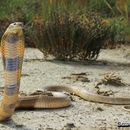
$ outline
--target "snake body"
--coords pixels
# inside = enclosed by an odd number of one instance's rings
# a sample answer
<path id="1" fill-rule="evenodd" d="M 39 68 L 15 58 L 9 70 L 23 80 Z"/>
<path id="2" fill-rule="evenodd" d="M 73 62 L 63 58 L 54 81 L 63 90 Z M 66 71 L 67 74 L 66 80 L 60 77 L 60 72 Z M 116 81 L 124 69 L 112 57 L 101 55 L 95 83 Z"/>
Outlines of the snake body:
<path id="1" fill-rule="evenodd" d="M 44 89 L 49 90 L 50 92 L 46 92 L 46 94 L 40 94 L 25 96 L 19 96 L 19 91 L 21 75 L 22 66 L 24 51 L 24 38 L 22 24 L 21 22 L 16 22 L 11 24 L 10 24 L 3 36 L 1 42 L 1 50 L 3 63 L 4 69 L 4 73 L 5 85 L 4 89 L 3 98 L 1 102 L 0 111 L 0 121 L 3 121 L 8 118 L 12 116 L 16 108 L 28 108 L 26 109 L 33 108 L 59 108 L 68 106 L 72 103 L 71 102 L 70 98 L 65 94 L 60 92 L 53 92 L 56 91 L 67 91 L 67 92 L 75 94 L 88 101 L 111 104 L 122 105 L 126 105 L 130 104 L 130 98 L 124 98 L 100 96 L 100 95 L 89 93 L 83 88 L 75 86 L 49 86 Z"/>

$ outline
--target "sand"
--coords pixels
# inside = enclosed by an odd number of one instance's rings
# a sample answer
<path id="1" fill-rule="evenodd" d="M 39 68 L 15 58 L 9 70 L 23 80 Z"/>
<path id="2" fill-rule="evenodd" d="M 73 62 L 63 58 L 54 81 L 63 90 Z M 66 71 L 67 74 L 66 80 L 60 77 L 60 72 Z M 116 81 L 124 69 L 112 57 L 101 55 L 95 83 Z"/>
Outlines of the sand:
<path id="1" fill-rule="evenodd" d="M 93 64 L 89 64 L 86 62 L 68 62 L 52 60 L 48 61 L 44 61 L 43 54 L 39 50 L 30 48 L 26 49 L 25 54 L 21 83 L 20 91 L 27 92 L 25 93 L 33 92 L 36 90 L 41 90 L 45 87 L 43 86 L 59 84 L 66 85 L 75 85 L 83 87 L 89 91 L 94 93 L 98 92 L 94 85 L 103 78 L 103 74 L 109 72 L 114 72 L 122 78 L 123 82 L 130 84 L 130 47 L 126 46 L 121 46 L 123 47 L 111 50 L 107 49 L 108 50 L 101 50 L 100 56 L 97 60 L 97 62 L 93 62 Z M 130 123 L 130 113 L 123 110 L 121 105 L 116 106 L 114 105 L 109 105 L 89 102 L 81 99 L 80 97 L 72 96 L 73 100 L 71 106 L 66 108 L 60 109 L 55 109 L 31 110 L 17 110 L 10 120 L 0 124 L 0 130 L 109 130 L 113 129 L 114 130 L 118 129 L 118 122 L 125 123 Z M 107 90 L 111 90 L 114 92 L 114 96 L 129 96 L 130 92 L 130 86 L 120 86 L 104 85 L 100 85 L 99 88 L 104 91 Z M 87 73 L 87 77 L 91 82 L 74 81 L 73 79 L 63 79 L 62 77 L 70 76 L 73 73 L 80 73 L 85 72 Z M 3 78 L 3 69 L 2 62 L 0 59 L 0 83 L 2 87 L 4 85 Z"/>

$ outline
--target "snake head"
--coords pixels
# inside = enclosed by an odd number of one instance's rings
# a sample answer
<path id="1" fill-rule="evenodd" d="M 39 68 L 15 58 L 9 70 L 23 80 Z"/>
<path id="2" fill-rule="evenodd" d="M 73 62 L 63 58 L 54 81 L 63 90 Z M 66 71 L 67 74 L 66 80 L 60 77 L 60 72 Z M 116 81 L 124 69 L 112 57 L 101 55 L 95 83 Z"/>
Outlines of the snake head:
<path id="1" fill-rule="evenodd" d="M 9 28 L 11 28 L 22 27 L 23 29 L 23 23 L 21 22 L 13 22 L 15 23 L 11 23 L 9 26 Z"/>
<path id="2" fill-rule="evenodd" d="M 12 32 L 10 31 L 15 32 L 16 32 L 23 29 L 23 23 L 21 22 L 15 22 L 13 23 L 12 23 L 8 26 L 7 31 Z"/>
<path id="3" fill-rule="evenodd" d="M 24 39 L 23 32 L 23 23 L 21 22 L 13 22 L 15 23 L 11 23 L 6 30 L 2 38 L 2 40 L 6 41 L 10 43 L 14 43 L 21 39 Z"/>

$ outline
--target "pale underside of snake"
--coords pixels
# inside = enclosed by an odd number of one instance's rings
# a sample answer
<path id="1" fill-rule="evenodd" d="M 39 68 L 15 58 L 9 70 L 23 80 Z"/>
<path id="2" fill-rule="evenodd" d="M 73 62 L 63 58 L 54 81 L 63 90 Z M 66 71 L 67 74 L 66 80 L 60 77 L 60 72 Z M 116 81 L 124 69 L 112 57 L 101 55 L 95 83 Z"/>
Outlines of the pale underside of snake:
<path id="1" fill-rule="evenodd" d="M 24 51 L 24 43 L 23 26 L 21 22 L 17 22 L 10 24 L 3 36 L 1 42 L 1 50 L 4 69 L 4 73 L 5 85 L 4 89 L 3 98 L 1 102 L 0 111 L 0 121 L 3 121 L 8 118 L 12 116 L 16 108 L 28 108 L 26 109 L 32 108 L 38 108 L 60 108 L 69 106 L 71 104 L 71 100 L 69 96 L 67 94 L 59 92 L 57 91 L 65 91 L 72 94 L 79 96 L 85 100 L 99 103 L 103 103 L 116 105 L 130 105 L 130 98 L 116 97 L 111 97 L 103 96 L 96 94 L 88 93 L 86 89 L 81 87 L 73 86 L 63 86 L 59 85 L 44 87 L 48 92 L 42 93 L 26 96 L 21 96 L 19 95 L 19 91 L 21 75 L 22 66 Z M 124 107 L 126 108 L 126 109 L 130 107 L 128 106 Z"/>

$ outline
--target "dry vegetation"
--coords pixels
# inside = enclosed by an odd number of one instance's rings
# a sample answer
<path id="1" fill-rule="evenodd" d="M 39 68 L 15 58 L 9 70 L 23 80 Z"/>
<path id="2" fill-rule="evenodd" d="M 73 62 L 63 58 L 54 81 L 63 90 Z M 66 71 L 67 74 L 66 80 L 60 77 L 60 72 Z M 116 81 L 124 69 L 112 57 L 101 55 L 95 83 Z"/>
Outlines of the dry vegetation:
<path id="1" fill-rule="evenodd" d="M 104 40 L 107 38 L 109 31 L 109 27 L 102 22 L 102 18 L 98 13 L 92 12 L 80 12 L 82 11 L 75 13 L 70 13 L 66 12 L 64 13 L 52 12 L 50 16 L 51 17 L 49 21 L 45 22 L 44 21 L 36 20 L 34 21 L 34 25 L 32 28 L 31 35 L 32 33 L 32 38 L 34 38 L 34 42 L 36 43 L 36 47 L 41 51 L 47 56 L 49 55 L 53 55 L 56 59 L 62 59 L 60 60 L 70 59 L 68 60 L 77 59 L 83 60 L 90 59 L 95 59 L 97 58 L 101 48 L 102 48 L 104 44 Z"/>

